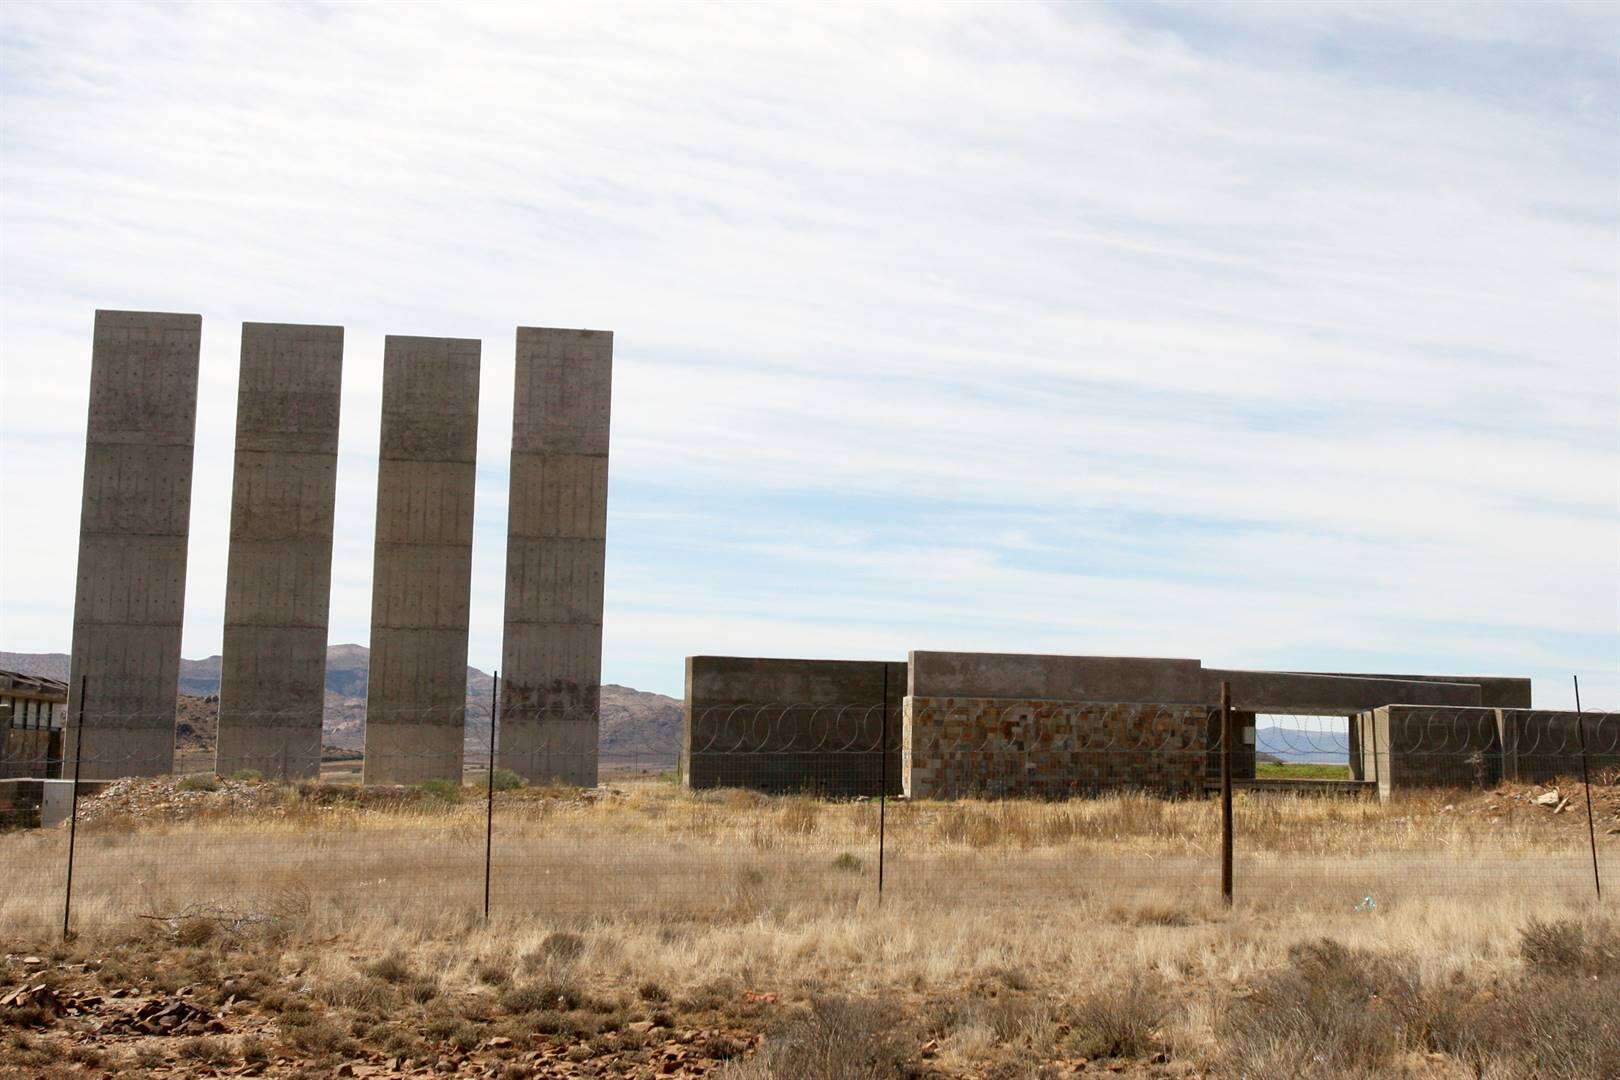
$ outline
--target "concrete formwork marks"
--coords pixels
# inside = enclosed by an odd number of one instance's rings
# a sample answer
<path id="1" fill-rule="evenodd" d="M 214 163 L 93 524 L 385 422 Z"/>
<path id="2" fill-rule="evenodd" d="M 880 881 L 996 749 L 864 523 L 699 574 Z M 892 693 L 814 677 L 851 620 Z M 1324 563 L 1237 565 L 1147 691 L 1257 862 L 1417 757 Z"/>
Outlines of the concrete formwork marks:
<path id="1" fill-rule="evenodd" d="M 201 319 L 193 314 L 97 311 L 95 317 L 70 681 L 68 752 L 77 746 L 80 678 L 88 678 L 81 770 L 84 778 L 163 774 L 171 770 L 189 524 Z"/>
<path id="2" fill-rule="evenodd" d="M 330 584 L 343 339 L 342 327 L 247 323 L 243 326 L 216 770 L 225 775 L 244 768 L 287 778 L 316 778 L 319 767 Z"/>
<path id="3" fill-rule="evenodd" d="M 413 783 L 431 779 L 461 780 L 480 361 L 480 343 L 475 340 L 388 336 L 385 349 L 364 777 L 367 783 Z"/>
<path id="4" fill-rule="evenodd" d="M 596 784 L 613 340 L 611 332 L 521 327 L 517 329 L 499 756 L 501 765 L 533 781 L 558 781 L 587 786 Z"/>

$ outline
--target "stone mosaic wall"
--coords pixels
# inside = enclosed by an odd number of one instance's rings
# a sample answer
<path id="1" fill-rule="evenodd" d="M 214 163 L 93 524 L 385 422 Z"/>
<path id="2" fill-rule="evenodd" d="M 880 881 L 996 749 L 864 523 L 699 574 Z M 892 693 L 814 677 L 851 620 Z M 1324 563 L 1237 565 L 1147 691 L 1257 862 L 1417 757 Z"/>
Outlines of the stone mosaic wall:
<path id="1" fill-rule="evenodd" d="M 1197 795 L 1203 790 L 1211 707 L 1199 705 L 1149 705 L 1084 703 L 1031 699 L 906 697 L 903 714 L 902 783 L 911 798 L 937 798 L 1018 796 L 1057 798 L 1128 788 L 1173 796 Z"/>

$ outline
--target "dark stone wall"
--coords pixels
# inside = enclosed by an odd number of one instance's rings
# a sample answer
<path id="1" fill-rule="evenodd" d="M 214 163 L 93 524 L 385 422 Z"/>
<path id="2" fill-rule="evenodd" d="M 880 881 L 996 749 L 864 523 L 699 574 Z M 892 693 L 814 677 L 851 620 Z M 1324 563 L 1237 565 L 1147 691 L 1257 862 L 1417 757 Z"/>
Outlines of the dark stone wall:
<path id="1" fill-rule="evenodd" d="M 888 737 L 887 791 L 900 794 L 901 705 L 906 689 L 907 665 L 902 662 L 821 660 L 700 656 L 686 658 L 685 728 L 681 761 L 681 781 L 691 788 L 740 787 L 769 792 L 809 791 L 832 796 L 874 796 L 879 793 L 886 717 Z"/>

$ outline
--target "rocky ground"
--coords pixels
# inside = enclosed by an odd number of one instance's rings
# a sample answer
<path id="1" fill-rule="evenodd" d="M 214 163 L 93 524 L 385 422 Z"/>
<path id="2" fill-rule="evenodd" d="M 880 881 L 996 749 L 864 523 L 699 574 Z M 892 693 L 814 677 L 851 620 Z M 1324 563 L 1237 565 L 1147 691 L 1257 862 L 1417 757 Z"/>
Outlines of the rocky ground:
<path id="1" fill-rule="evenodd" d="M 405 978 L 382 968 L 373 987 L 334 992 L 297 969 L 271 978 L 251 969 L 218 979 L 165 966 L 15 954 L 5 956 L 0 976 L 15 984 L 0 996 L 0 1029 L 9 1030 L 10 1044 L 0 1066 L 2 1076 L 93 1075 L 111 1077 L 335 1076 L 704 1077 L 759 1045 L 762 1014 L 773 1002 L 745 994 L 720 1016 L 678 1022 L 660 1002 L 578 1000 L 572 988 L 560 987 L 536 1024 L 513 1022 L 534 1013 L 523 991 L 492 992 L 428 1007 L 415 1030 L 395 1025 L 377 1039 L 382 1024 L 360 1019 L 339 1027 L 331 1013 L 366 1011 L 331 1007 L 337 997 L 384 996 Z M 198 933 L 198 918 L 182 918 L 165 928 L 175 936 Z M 426 997 L 419 982 L 408 992 Z"/>

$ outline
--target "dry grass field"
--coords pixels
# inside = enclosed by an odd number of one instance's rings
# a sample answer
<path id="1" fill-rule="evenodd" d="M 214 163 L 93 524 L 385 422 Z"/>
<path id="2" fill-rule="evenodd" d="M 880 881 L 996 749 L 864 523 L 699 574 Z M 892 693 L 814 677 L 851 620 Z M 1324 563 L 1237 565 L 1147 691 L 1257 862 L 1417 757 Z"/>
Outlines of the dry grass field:
<path id="1" fill-rule="evenodd" d="M 501 1076 L 1040 1077 L 1092 1072 L 1147 1076 L 1620 1076 L 1620 923 L 1593 901 L 1584 812 L 1537 807 L 1526 792 L 1440 792 L 1380 803 L 1243 792 L 1237 801 L 1237 906 L 1219 904 L 1217 805 L 1125 795 L 1050 804 L 1024 801 L 888 804 L 884 895 L 876 894 L 878 805 L 728 791 L 688 793 L 666 782 L 637 779 L 594 794 L 527 789 L 501 793 L 495 807 L 491 919 L 483 920 L 485 803 L 475 790 L 367 792 L 333 785 L 143 782 L 86 804 L 78 835 L 72 943 L 60 943 L 65 830 L 0 834 L 4 985 L 49 990 L 0 1008 L 0 1067 L 19 1075 L 298 1075 L 440 1073 Z M 1603 867 L 1620 893 L 1620 832 L 1612 789 L 1599 789 Z M 179 1001 L 188 1023 L 154 1034 L 149 1016 Z"/>

